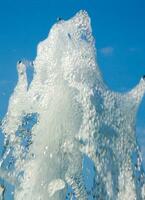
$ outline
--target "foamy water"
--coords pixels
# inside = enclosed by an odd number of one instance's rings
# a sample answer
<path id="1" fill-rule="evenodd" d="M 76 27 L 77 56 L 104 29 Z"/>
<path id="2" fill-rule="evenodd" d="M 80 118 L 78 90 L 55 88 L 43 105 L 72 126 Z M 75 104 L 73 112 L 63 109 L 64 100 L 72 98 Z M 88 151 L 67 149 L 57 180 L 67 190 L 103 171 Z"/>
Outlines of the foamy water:
<path id="1" fill-rule="evenodd" d="M 3 155 L 0 161 L 1 170 L 0 176 L 10 184 L 14 186 L 14 191 L 12 191 L 12 195 L 15 200 L 63 200 L 67 199 L 88 200 L 145 200 L 145 176 L 142 167 L 142 161 L 139 147 L 136 141 L 135 128 L 136 113 L 145 91 L 145 80 L 142 78 L 137 86 L 129 92 L 122 94 L 113 92 L 104 84 L 96 59 L 96 51 L 90 23 L 90 19 L 88 15 L 85 11 L 81 11 L 68 21 L 61 20 L 52 27 L 47 38 L 38 44 L 36 58 L 31 66 L 34 70 L 33 79 L 29 85 L 26 71 L 28 63 L 22 62 L 18 62 L 17 66 L 18 72 L 18 82 L 10 99 L 7 113 L 2 122 L 2 130 L 5 136 Z M 4 195 L 3 187 L 0 188 L 1 196 Z"/>

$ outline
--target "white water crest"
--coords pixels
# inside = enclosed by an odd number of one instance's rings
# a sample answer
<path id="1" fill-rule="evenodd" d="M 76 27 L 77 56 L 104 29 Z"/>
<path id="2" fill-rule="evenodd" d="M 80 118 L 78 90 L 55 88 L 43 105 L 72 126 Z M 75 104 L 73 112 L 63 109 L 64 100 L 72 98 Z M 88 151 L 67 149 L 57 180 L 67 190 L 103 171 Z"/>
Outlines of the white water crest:
<path id="1" fill-rule="evenodd" d="M 0 173 L 1 178 L 13 187 L 11 198 L 15 200 L 63 200 L 67 199 L 88 200 L 145 200 L 145 175 L 142 166 L 142 162 L 140 150 L 136 140 L 135 130 L 136 114 L 145 91 L 145 80 L 142 78 L 136 87 L 129 92 L 121 94 L 111 91 L 104 83 L 96 61 L 96 51 L 90 23 L 90 19 L 88 15 L 85 11 L 80 11 L 74 17 L 67 21 L 61 20 L 56 23 L 51 29 L 47 38 L 38 44 L 36 60 L 29 67 L 34 68 L 33 79 L 28 83 L 27 73 L 28 63 L 24 62 L 18 62 L 17 66 L 18 72 L 18 81 L 13 93 L 10 98 L 9 103 L 8 110 L 2 122 L 2 131 L 5 137 L 4 141 L 3 154 L 0 161 L 1 168 Z"/>

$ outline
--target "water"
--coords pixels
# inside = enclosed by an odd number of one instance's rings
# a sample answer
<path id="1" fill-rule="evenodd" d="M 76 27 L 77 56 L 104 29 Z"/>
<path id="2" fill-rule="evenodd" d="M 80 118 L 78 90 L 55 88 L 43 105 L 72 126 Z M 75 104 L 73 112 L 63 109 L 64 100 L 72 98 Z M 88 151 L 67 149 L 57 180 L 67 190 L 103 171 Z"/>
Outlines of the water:
<path id="1" fill-rule="evenodd" d="M 1 198 L 7 199 L 24 200 L 62 200 L 66 199 L 77 200 L 145 200 L 145 175 L 142 166 L 142 160 L 140 150 L 136 140 L 135 132 L 136 114 L 145 90 L 145 80 L 142 78 L 136 87 L 129 92 L 124 94 L 112 92 L 104 83 L 96 60 L 96 51 L 90 23 L 90 19 L 88 15 L 85 11 L 81 11 L 68 21 L 61 20 L 52 27 L 47 38 L 38 44 L 36 60 L 30 64 L 23 61 L 17 63 L 18 75 L 19 79 L 13 93 L 10 98 L 9 103 L 8 110 L 2 122 L 3 149 L 1 153 L 0 166 L 1 186 L 0 188 Z M 30 71 L 30 77 L 27 71 Z"/>

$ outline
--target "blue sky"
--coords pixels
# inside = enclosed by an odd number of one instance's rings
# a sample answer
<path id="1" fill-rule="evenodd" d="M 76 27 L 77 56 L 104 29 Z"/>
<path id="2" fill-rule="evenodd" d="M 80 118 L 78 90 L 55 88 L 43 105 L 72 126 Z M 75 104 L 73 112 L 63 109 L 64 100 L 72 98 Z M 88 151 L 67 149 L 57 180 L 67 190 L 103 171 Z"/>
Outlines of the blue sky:
<path id="1" fill-rule="evenodd" d="M 54 0 L 0 0 L 0 117 L 2 117 L 6 111 L 8 99 L 17 81 L 16 62 L 20 59 L 25 58 L 30 60 L 35 58 L 36 53 L 36 49 L 38 42 L 46 38 L 51 27 L 55 23 L 58 16 L 67 19 L 74 15 L 78 11 L 81 9 L 85 9 L 90 15 L 92 23 L 93 34 L 96 41 L 97 55 L 97 59 L 104 78 L 109 87 L 116 91 L 127 91 L 136 85 L 139 81 L 142 75 L 145 74 L 145 0 L 100 0 L 60 0 L 62 1 Z M 145 97 L 138 112 L 137 122 L 138 137 L 143 147 L 145 140 Z"/>

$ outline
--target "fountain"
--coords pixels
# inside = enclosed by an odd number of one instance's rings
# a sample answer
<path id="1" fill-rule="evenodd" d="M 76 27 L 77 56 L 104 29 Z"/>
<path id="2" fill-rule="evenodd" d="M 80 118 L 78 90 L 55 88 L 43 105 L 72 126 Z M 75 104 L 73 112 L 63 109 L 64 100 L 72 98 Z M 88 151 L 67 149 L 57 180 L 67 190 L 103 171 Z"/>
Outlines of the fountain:
<path id="1" fill-rule="evenodd" d="M 48 37 L 38 45 L 36 58 L 30 66 L 34 69 L 33 78 L 28 85 L 27 69 L 29 64 L 23 61 L 17 62 L 18 76 L 18 81 L 13 93 L 10 98 L 8 109 L 1 126 L 4 137 L 3 154 L 0 161 L 0 177 L 6 181 L 5 189 L 9 183 L 13 187 L 11 193 L 11 198 L 15 200 L 62 200 L 66 199 L 89 200 L 145 200 L 145 175 L 142 166 L 142 162 L 140 150 L 136 140 L 135 130 L 136 114 L 145 91 L 145 81 L 142 77 L 139 84 L 129 92 L 125 93 L 116 93 L 110 90 L 104 83 L 96 61 L 96 55 L 95 46 L 88 14 L 84 11 L 80 11 L 74 17 L 67 21 L 59 20 L 51 29 Z M 3 186 L 1 190 L 4 196 Z"/>

